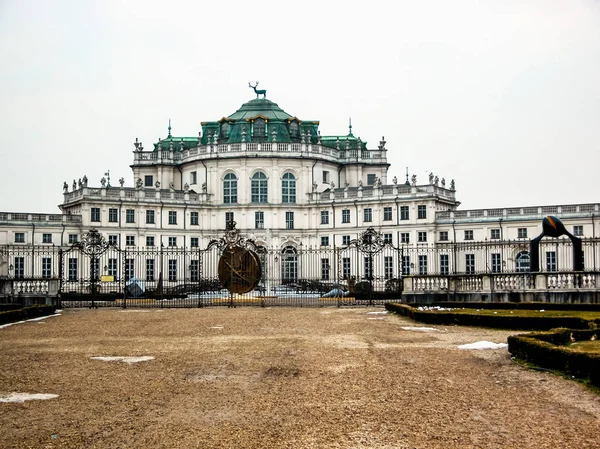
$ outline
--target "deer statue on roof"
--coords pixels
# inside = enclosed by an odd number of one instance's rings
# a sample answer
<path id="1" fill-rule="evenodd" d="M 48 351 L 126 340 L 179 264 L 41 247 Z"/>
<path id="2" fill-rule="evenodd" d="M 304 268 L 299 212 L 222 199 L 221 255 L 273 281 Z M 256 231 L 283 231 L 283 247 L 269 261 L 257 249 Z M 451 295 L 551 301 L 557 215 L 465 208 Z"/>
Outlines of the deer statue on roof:
<path id="1" fill-rule="evenodd" d="M 263 95 L 263 99 L 266 99 L 266 90 L 262 89 L 263 90 L 257 90 L 256 87 L 257 87 L 259 83 L 257 80 L 255 86 L 252 86 L 250 82 L 249 83 L 249 87 L 253 88 L 257 96 L 257 100 L 259 97 L 259 95 Z"/>

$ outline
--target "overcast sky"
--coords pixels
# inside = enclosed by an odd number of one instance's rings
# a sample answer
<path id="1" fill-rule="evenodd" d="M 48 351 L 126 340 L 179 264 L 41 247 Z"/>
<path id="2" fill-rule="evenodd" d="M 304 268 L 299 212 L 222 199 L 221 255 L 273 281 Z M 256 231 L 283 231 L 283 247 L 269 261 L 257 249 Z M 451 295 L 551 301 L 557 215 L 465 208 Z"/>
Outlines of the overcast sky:
<path id="1" fill-rule="evenodd" d="M 130 187 L 133 143 L 137 136 L 148 150 L 159 137 L 165 137 L 170 117 L 174 135 L 197 136 L 201 121 L 217 120 L 234 112 L 241 104 L 255 97 L 247 82 L 258 80 L 273 102 L 303 120 L 319 120 L 322 135 L 346 133 L 350 115 L 354 133 L 374 148 L 385 135 L 391 166 L 387 176 L 404 180 L 405 166 L 424 183 L 429 172 L 455 181 L 462 209 L 475 208 L 600 202 L 600 1 L 555 0 L 519 1 L 307 1 L 183 2 L 171 1 L 0 1 L 0 91 L 1 211 L 56 212 L 62 199 L 62 185 L 86 174 L 95 187 L 108 169 L 114 186 L 122 175 Z"/>

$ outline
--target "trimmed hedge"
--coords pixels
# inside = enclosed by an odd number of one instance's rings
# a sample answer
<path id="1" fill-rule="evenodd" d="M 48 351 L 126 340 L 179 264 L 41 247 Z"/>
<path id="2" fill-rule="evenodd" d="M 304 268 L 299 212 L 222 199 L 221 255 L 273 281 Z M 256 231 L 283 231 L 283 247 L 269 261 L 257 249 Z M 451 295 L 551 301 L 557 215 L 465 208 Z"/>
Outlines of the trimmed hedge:
<path id="1" fill-rule="evenodd" d="M 572 350 L 566 345 L 573 341 L 583 341 L 597 339 L 600 335 L 600 331 L 595 330 L 556 329 L 550 332 L 539 332 L 516 335 L 508 337 L 508 350 L 513 356 L 542 367 L 567 373 L 576 377 L 590 380 L 592 384 L 600 387 L 600 355 Z"/>
<path id="2" fill-rule="evenodd" d="M 490 315 L 480 315 L 460 313 L 454 313 L 451 311 L 421 311 L 408 305 L 393 303 L 386 303 L 385 307 L 388 310 L 424 323 L 442 325 L 460 325 L 507 329 L 534 330 L 548 330 L 556 328 L 584 329 L 588 329 L 596 322 L 574 317 L 559 317 L 537 316 L 533 317 Z"/>
<path id="3" fill-rule="evenodd" d="M 0 312 L 19 309 L 20 309 L 24 307 L 20 304 L 8 303 L 2 303 L 4 304 L 0 304 Z"/>
<path id="4" fill-rule="evenodd" d="M 415 307 L 422 306 L 434 307 L 436 306 L 448 308 L 488 309 L 532 310 L 540 310 L 538 309 L 553 310 L 586 311 L 600 312 L 600 304 L 585 303 L 573 304 L 534 302 L 513 303 L 509 302 L 437 302 L 430 304 L 409 304 Z"/>
<path id="5" fill-rule="evenodd" d="M 21 321 L 42 316 L 49 315 L 53 314 L 56 310 L 56 306 L 44 305 L 36 305 L 27 307 L 3 312 L 0 312 L 0 325 L 5 324 Z"/>

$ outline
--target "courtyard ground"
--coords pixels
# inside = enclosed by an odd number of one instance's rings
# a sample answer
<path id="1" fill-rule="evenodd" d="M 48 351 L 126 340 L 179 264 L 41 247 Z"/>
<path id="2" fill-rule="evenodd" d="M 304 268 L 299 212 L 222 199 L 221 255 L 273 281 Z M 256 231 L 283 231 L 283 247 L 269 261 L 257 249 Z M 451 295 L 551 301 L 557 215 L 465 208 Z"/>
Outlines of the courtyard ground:
<path id="1" fill-rule="evenodd" d="M 456 346 L 483 341 L 503 344 L 511 332 L 477 328 L 435 326 L 436 331 L 379 309 L 297 308 L 211 308 L 207 309 L 135 310 L 65 310 L 62 315 L 0 329 L 0 398 L 13 392 L 55 394 L 58 398 L 21 402 L 0 402 L 0 448 L 538 448 L 600 448 L 600 396 L 578 384 L 549 373 L 528 370 L 512 362 L 506 349 L 464 350 Z M 91 357 L 148 356 L 146 361 L 107 361 Z"/>

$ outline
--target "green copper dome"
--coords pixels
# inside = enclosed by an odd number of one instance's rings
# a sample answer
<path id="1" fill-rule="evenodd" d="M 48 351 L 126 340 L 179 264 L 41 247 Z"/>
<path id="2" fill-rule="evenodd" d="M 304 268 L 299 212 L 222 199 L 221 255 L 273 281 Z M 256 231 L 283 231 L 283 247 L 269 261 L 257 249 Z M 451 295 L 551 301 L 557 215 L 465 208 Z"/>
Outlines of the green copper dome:
<path id="1" fill-rule="evenodd" d="M 254 99 L 244 104 L 234 113 L 227 118 L 233 120 L 240 120 L 251 119 L 260 116 L 268 120 L 285 120 L 293 117 L 284 111 L 275 103 L 267 99 L 261 98 L 263 99 Z"/>

